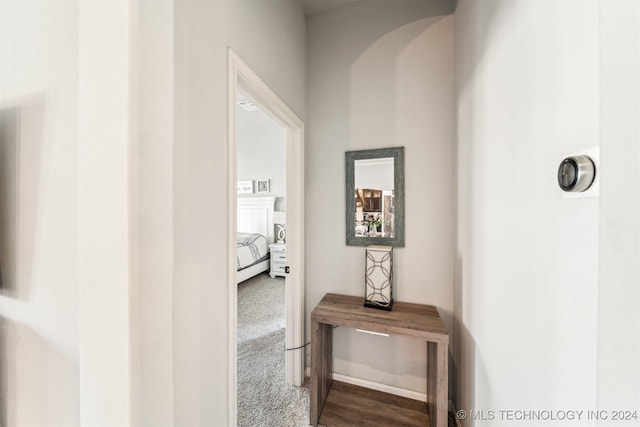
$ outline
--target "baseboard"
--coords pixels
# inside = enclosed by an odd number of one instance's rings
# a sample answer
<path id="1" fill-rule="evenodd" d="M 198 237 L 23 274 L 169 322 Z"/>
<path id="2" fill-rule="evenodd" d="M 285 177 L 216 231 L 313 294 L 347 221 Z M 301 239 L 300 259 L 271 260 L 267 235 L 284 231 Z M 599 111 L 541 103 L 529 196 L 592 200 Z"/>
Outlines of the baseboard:
<path id="1" fill-rule="evenodd" d="M 426 402 L 427 398 L 426 393 L 422 393 L 397 387 L 374 382 L 339 374 L 333 373 L 331 378 L 334 380 L 383 392 L 400 396 L 419 401 Z M 310 367 L 305 367 L 305 376 L 310 377 Z"/>

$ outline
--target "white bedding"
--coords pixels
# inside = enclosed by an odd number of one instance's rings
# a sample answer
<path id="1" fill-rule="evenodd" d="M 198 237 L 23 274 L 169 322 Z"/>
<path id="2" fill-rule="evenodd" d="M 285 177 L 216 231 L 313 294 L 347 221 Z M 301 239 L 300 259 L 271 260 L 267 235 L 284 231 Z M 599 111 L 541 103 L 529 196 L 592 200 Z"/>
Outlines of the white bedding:
<path id="1" fill-rule="evenodd" d="M 267 257 L 269 250 L 268 243 L 266 237 L 260 234 L 246 233 L 238 233 L 237 238 L 237 269 L 240 270 L 263 260 Z"/>

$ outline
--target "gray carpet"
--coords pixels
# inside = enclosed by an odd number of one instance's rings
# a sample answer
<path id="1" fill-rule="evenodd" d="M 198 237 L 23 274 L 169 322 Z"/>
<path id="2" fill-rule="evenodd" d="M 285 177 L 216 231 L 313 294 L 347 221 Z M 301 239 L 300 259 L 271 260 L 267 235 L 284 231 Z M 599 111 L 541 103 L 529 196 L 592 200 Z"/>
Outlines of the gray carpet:
<path id="1" fill-rule="evenodd" d="M 263 273 L 238 285 L 238 325 L 237 329 L 238 347 L 238 417 L 237 421 L 239 426 L 309 426 L 309 390 L 308 381 L 301 387 L 288 386 L 285 381 L 285 299 L 284 278 L 271 279 L 268 274 Z"/>

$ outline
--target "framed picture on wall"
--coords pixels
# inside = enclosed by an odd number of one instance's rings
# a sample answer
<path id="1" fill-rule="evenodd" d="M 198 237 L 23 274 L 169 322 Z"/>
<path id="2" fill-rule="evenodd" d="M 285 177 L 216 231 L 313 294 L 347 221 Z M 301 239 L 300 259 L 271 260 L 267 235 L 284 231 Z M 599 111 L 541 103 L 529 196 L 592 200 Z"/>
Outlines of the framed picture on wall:
<path id="1" fill-rule="evenodd" d="M 249 194 L 253 193 L 253 181 L 251 180 L 244 180 L 242 181 L 237 181 L 237 194 Z"/>
<path id="2" fill-rule="evenodd" d="M 267 179 L 256 180 L 256 192 L 259 193 L 269 193 L 270 189 L 269 188 L 269 180 Z"/>

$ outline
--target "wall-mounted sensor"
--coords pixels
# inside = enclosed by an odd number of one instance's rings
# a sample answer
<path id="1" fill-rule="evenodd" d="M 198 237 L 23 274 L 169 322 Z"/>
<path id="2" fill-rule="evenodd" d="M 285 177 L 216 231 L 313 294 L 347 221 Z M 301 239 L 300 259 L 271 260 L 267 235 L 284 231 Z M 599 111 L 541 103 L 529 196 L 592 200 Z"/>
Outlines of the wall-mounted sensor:
<path id="1" fill-rule="evenodd" d="M 596 172 L 594 163 L 591 158 L 585 155 L 578 155 L 565 158 L 561 163 L 558 170 L 558 182 L 561 189 L 566 192 L 582 192 L 588 189 L 594 181 Z"/>

